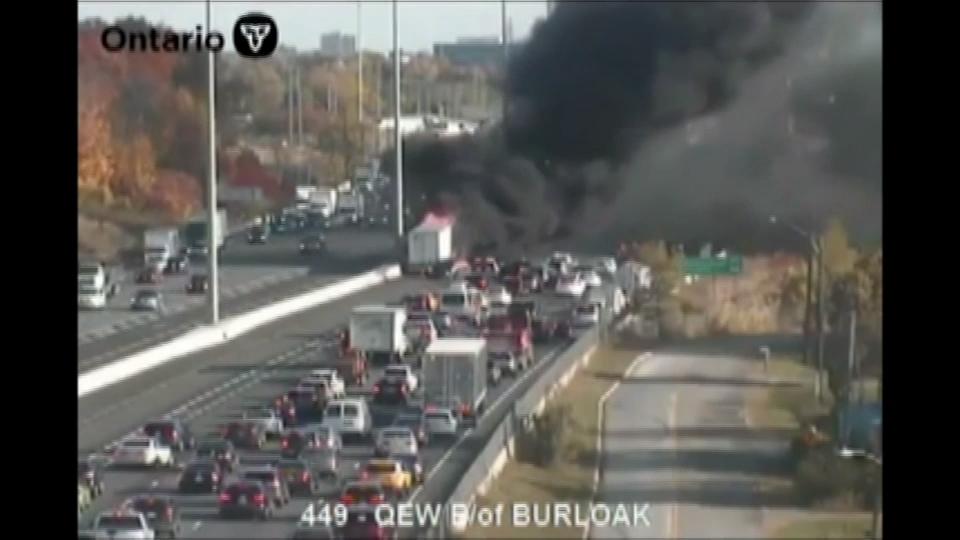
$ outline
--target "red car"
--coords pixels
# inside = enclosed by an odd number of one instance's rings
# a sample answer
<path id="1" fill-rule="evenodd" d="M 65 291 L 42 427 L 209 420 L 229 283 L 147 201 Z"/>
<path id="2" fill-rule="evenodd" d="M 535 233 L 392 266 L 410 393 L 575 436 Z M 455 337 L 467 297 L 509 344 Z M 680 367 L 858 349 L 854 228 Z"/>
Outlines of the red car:
<path id="1" fill-rule="evenodd" d="M 484 291 L 488 289 L 489 283 L 489 279 L 485 275 L 477 273 L 471 273 L 470 275 L 466 276 L 465 281 L 475 288 L 479 290 Z"/>
<path id="2" fill-rule="evenodd" d="M 378 520 L 375 506 L 356 506 L 348 509 L 346 523 L 338 528 L 336 537 L 346 540 L 392 540 L 398 538 L 396 529 L 382 525 Z"/>
<path id="3" fill-rule="evenodd" d="M 227 424 L 222 431 L 222 435 L 223 439 L 231 441 L 237 448 L 245 448 L 249 449 L 260 450 L 266 441 L 266 435 L 258 424 L 250 422 L 235 421 Z"/>

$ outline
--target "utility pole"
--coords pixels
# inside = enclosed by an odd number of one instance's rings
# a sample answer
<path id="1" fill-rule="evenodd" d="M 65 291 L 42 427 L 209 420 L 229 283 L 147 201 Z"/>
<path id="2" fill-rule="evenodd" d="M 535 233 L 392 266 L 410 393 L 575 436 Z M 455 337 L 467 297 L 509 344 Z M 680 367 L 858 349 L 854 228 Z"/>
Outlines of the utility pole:
<path id="1" fill-rule="evenodd" d="M 365 155 L 365 142 L 364 115 L 364 72 L 363 61 L 364 57 L 362 39 L 362 2 L 357 1 L 357 35 L 356 39 L 358 58 L 357 81 L 358 87 L 357 97 L 358 115 L 358 126 L 360 138 L 360 143 L 361 153 Z"/>
<path id="2" fill-rule="evenodd" d="M 816 248 L 815 242 L 810 242 L 809 245 L 806 260 L 806 279 L 805 302 L 803 328 L 803 354 L 802 359 L 804 365 L 810 365 L 811 347 L 810 339 L 812 334 L 811 330 L 814 288 L 814 263 Z"/>
<path id="3" fill-rule="evenodd" d="M 297 65 L 296 70 L 297 107 L 298 111 L 297 125 L 298 133 L 298 146 L 302 151 L 303 143 L 303 116 L 302 87 L 302 79 L 299 65 Z"/>
<path id="4" fill-rule="evenodd" d="M 824 328 L 825 310 L 825 283 L 826 277 L 822 245 L 818 238 L 816 239 L 818 272 L 817 281 L 817 315 L 816 319 L 817 333 L 817 399 L 821 404 L 824 400 L 824 358 L 825 336 Z"/>
<path id="5" fill-rule="evenodd" d="M 508 117 L 508 102 L 507 79 L 509 52 L 509 40 L 507 24 L 507 5 L 506 0 L 501 0 L 501 34 L 502 44 L 503 66 L 502 115 L 502 123 L 505 135 Z"/>
<path id="6" fill-rule="evenodd" d="M 219 302 L 218 253 L 219 244 L 217 240 L 218 232 L 225 235 L 226 231 L 218 231 L 220 224 L 217 219 L 217 159 L 216 136 L 216 103 L 215 99 L 216 81 L 216 53 L 211 49 L 208 53 L 208 120 L 209 152 L 207 200 L 208 211 L 207 222 L 207 255 L 209 288 L 207 297 L 210 315 L 210 324 L 215 325 L 220 323 Z M 208 30 L 212 27 L 211 8 L 211 0 L 206 0 L 206 23 Z"/>
<path id="7" fill-rule="evenodd" d="M 288 147 L 292 150 L 294 143 L 294 74 L 292 65 L 287 65 L 287 97 L 288 119 Z"/>
<path id="8" fill-rule="evenodd" d="M 402 241 L 404 233 L 404 205 L 402 151 L 402 139 L 400 119 L 401 115 L 401 63 L 398 32 L 398 0 L 393 0 L 392 6 L 393 10 L 393 32 L 394 96 L 394 134 L 395 154 L 396 224 L 398 241 Z"/>

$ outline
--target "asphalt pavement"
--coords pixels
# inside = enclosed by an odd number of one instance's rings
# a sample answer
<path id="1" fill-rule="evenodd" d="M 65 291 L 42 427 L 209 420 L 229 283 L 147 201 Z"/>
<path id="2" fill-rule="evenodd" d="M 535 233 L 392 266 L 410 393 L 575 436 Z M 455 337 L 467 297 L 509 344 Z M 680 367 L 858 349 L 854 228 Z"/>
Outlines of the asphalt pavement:
<path id="1" fill-rule="evenodd" d="M 299 254 L 298 245 L 301 234 L 273 235 L 265 245 L 248 245 L 241 239 L 235 240 L 224 254 L 221 270 L 221 313 L 226 316 L 242 313 L 296 294 L 305 292 L 369 269 L 392 260 L 392 240 L 388 232 L 346 228 L 327 232 L 329 252 L 323 255 L 305 256 Z M 121 292 L 106 311 L 80 311 L 78 317 L 78 371 L 82 372 L 177 336 L 204 322 L 206 301 L 205 295 L 188 295 L 185 290 L 187 276 L 169 276 L 160 284 L 153 287 L 163 291 L 167 308 L 166 314 L 132 312 L 129 308 L 130 299 L 137 289 L 152 287 L 133 284 L 131 275 L 121 286 Z"/>
<path id="2" fill-rule="evenodd" d="M 767 383 L 755 370 L 757 360 L 731 354 L 666 349 L 637 364 L 607 401 L 604 437 L 603 473 L 597 501 L 604 504 L 650 505 L 642 518 L 628 526 L 594 527 L 591 538 L 763 538 L 764 508 L 785 504 L 784 499 L 764 491 L 765 481 L 782 477 L 785 451 L 782 434 L 752 429 L 745 405 L 747 391 Z"/>
<path id="3" fill-rule="evenodd" d="M 328 364 L 337 352 L 331 331 L 346 322 L 346 315 L 353 305 L 395 302 L 405 294 L 443 287 L 441 282 L 405 279 L 371 289 L 249 334 L 226 346 L 188 357 L 80 400 L 78 449 L 82 455 L 98 451 L 151 419 L 170 414 L 186 421 L 197 436 L 202 436 L 236 415 L 246 406 L 265 404 L 292 386 L 308 371 Z M 297 498 L 270 522 L 219 520 L 214 496 L 179 496 L 174 491 L 179 472 L 163 470 L 131 471 L 109 470 L 106 474 L 107 494 L 98 500 L 92 511 L 113 507 L 129 496 L 142 493 L 170 494 L 179 502 L 183 518 L 183 538 L 289 538 L 310 500 Z M 464 431 L 458 441 L 436 441 L 420 453 L 427 476 L 427 483 L 410 497 L 417 502 L 438 502 L 445 499 L 493 428 L 522 390 L 544 369 L 566 343 L 538 346 L 536 366 L 516 380 L 507 379 L 489 392 L 486 413 L 476 430 Z M 341 460 L 341 474 L 350 476 L 356 465 L 373 456 L 371 445 L 348 446 Z M 377 426 L 388 425 L 399 408 L 374 406 L 374 421 Z M 330 484 L 325 495 L 335 497 L 339 486 Z M 543 299 L 559 309 L 564 305 L 552 299 Z M 378 368 L 371 375 L 372 384 L 383 371 Z M 351 389 L 350 393 L 367 393 L 370 389 Z M 243 453 L 247 459 L 259 454 Z"/>

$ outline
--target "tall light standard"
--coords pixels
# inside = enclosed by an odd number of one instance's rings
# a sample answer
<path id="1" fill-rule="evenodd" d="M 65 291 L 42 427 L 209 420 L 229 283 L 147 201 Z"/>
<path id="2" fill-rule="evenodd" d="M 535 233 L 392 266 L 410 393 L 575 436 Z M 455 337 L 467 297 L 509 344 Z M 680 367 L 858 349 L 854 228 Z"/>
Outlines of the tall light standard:
<path id="1" fill-rule="evenodd" d="M 402 151 L 402 140 L 400 120 L 401 112 L 401 63 L 398 36 L 398 0 L 393 0 L 392 5 L 394 85 L 394 133 L 395 155 L 395 179 L 396 197 L 395 201 L 396 213 L 396 229 L 398 240 L 402 241 L 404 233 L 404 211 Z"/>
<path id="2" fill-rule="evenodd" d="M 501 36 L 503 63 L 503 79 L 502 112 L 502 123 L 505 134 L 506 132 L 507 121 L 508 115 L 508 95 L 506 83 L 509 55 L 509 40 L 508 31 L 507 8 L 506 0 L 501 0 Z"/>
<path id="3" fill-rule="evenodd" d="M 220 322 L 219 303 L 218 255 L 218 233 L 225 235 L 226 231 L 218 231 L 220 224 L 217 219 L 217 162 L 215 106 L 216 71 L 216 53 L 211 49 L 208 53 L 208 119 L 209 153 L 207 199 L 208 214 L 207 219 L 207 255 L 209 288 L 207 297 L 210 315 L 210 323 L 216 325 Z M 206 0 L 206 23 L 208 33 L 212 27 L 211 8 L 212 0 Z"/>
<path id="4" fill-rule="evenodd" d="M 816 318 L 817 346 L 817 377 L 815 383 L 815 392 L 818 400 L 822 400 L 822 382 L 824 342 L 823 328 L 824 308 L 824 268 L 822 251 L 818 237 L 799 227 L 789 222 L 783 222 L 776 216 L 769 216 L 769 222 L 774 225 L 782 224 L 806 240 L 809 244 L 806 263 L 806 302 L 804 316 L 804 342 L 803 359 L 805 364 L 809 364 L 809 356 L 810 320 L 812 315 L 813 299 L 815 289 L 817 307 Z M 814 266 L 815 260 L 817 267 L 816 271 L 817 279 L 814 287 Z"/>
<path id="5" fill-rule="evenodd" d="M 364 82 L 363 63 L 364 57 L 362 39 L 362 2 L 357 1 L 357 36 L 356 40 L 357 46 L 358 59 L 357 80 L 358 90 L 357 94 L 358 98 L 358 127 L 360 131 L 360 141 L 361 153 L 365 155 L 365 132 L 363 124 L 364 120 Z"/>

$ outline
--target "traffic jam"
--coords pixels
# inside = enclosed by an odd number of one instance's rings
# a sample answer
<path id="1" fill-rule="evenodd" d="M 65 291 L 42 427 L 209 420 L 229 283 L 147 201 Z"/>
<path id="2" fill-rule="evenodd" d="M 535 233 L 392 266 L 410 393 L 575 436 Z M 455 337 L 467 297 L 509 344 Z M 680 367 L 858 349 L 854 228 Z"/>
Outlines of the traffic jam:
<path id="1" fill-rule="evenodd" d="M 392 305 L 363 305 L 353 308 L 347 324 L 330 337 L 332 347 L 319 353 L 319 368 L 305 369 L 289 389 L 256 407 L 246 407 L 211 433 L 195 434 L 186 423 L 172 417 L 145 423 L 138 432 L 94 456 L 80 456 L 78 483 L 78 521 L 81 537 L 98 538 L 101 531 L 124 531 L 124 538 L 180 537 L 185 533 L 179 497 L 204 494 L 215 500 L 217 520 L 270 520 L 295 499 L 327 498 L 345 506 L 349 515 L 332 536 L 348 538 L 384 538 L 396 534 L 365 518 L 373 504 L 406 500 L 430 474 L 422 460 L 424 448 L 447 448 L 467 429 L 476 425 L 493 400 L 544 357 L 537 349 L 560 349 L 582 329 L 598 324 L 602 281 L 615 281 L 616 263 L 611 257 L 576 262 L 570 254 L 556 253 L 538 265 L 522 259 L 502 264 L 493 257 L 454 260 L 443 272 L 439 288 L 404 297 Z M 105 471 L 152 467 L 177 475 L 175 492 L 148 490 L 125 498 L 114 507 L 90 516 L 94 499 L 110 494 L 111 486 L 103 480 Z M 615 313 L 624 308 L 623 294 L 615 295 Z"/>

